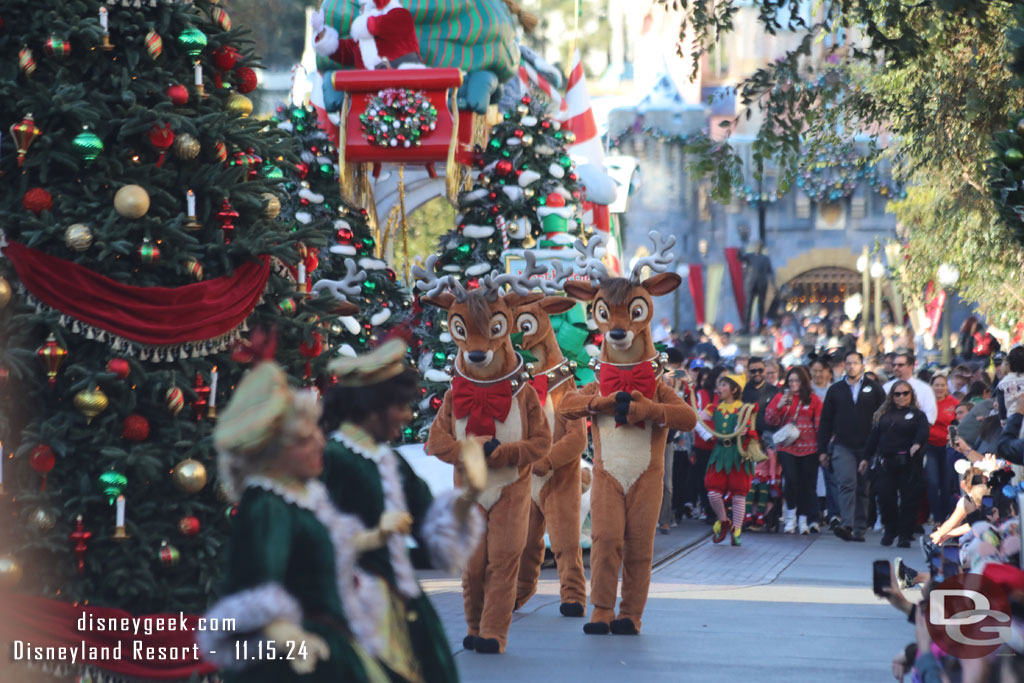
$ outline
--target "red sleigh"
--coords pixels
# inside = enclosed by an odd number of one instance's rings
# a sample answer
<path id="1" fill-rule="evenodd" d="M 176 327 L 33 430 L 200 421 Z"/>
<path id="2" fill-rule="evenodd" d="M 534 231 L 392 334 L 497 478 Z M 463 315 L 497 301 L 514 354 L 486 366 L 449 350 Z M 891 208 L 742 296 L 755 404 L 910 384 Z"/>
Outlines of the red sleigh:
<path id="1" fill-rule="evenodd" d="M 429 68 L 425 69 L 352 70 L 334 71 L 331 75 L 331 83 L 335 90 L 346 93 L 345 105 L 342 110 L 341 133 L 338 147 L 346 163 L 354 164 L 373 162 L 373 176 L 378 176 L 381 163 L 405 163 L 424 164 L 431 176 L 435 177 L 434 164 L 439 162 L 451 164 L 456 161 L 466 164 L 472 159 L 474 143 L 481 144 L 477 138 L 481 129 L 486 129 L 481 117 L 475 121 L 473 112 L 459 112 L 455 100 L 455 94 L 462 81 L 462 71 L 454 68 Z M 368 104 L 378 94 L 389 88 L 423 91 L 437 113 L 436 127 L 420 136 L 419 145 L 387 147 L 368 140 L 360 117 L 366 113 Z"/>

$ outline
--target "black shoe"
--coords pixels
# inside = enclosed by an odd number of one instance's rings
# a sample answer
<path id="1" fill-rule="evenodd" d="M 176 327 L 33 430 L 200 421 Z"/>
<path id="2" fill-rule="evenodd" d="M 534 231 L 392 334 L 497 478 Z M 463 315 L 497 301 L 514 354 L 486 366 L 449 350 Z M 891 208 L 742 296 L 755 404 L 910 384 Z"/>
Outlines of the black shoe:
<path id="1" fill-rule="evenodd" d="M 852 541 L 857 542 L 865 542 L 865 534 L 863 530 L 854 530 L 852 537 Z"/>
<path id="2" fill-rule="evenodd" d="M 851 528 L 846 526 L 838 525 L 833 528 L 833 532 L 835 536 L 846 542 L 853 540 L 853 532 Z"/>
<path id="3" fill-rule="evenodd" d="M 829 528 L 834 531 L 838 527 L 841 525 L 841 519 L 837 516 L 833 515 L 829 520 Z"/>
<path id="4" fill-rule="evenodd" d="M 895 539 L 895 534 L 891 534 L 886 531 L 883 534 L 881 541 L 881 545 L 886 546 L 892 546 Z"/>
<path id="5" fill-rule="evenodd" d="M 498 640 L 493 638 L 487 638 L 477 637 L 475 640 L 475 651 L 482 654 L 497 654 L 500 650 L 500 645 Z"/>
<path id="6" fill-rule="evenodd" d="M 463 641 L 463 646 L 465 650 L 471 651 L 475 649 L 475 643 L 478 637 L 470 635 L 466 635 Z"/>
<path id="7" fill-rule="evenodd" d="M 560 612 L 562 616 L 569 617 L 583 617 L 585 613 L 584 606 L 577 602 L 564 602 L 560 604 Z"/>
<path id="8" fill-rule="evenodd" d="M 606 622 L 591 622 L 584 624 L 583 629 L 585 634 L 600 635 L 604 635 L 609 634 L 610 630 L 609 624 Z"/>
<path id="9" fill-rule="evenodd" d="M 622 618 L 611 621 L 610 628 L 612 634 L 621 635 L 638 635 L 639 633 L 631 619 L 627 618 Z"/>
<path id="10" fill-rule="evenodd" d="M 898 548 L 911 548 L 912 538 L 903 536 L 898 539 L 897 544 L 896 544 Z"/>
<path id="11" fill-rule="evenodd" d="M 917 572 L 904 564 L 902 557 L 896 557 L 893 564 L 895 574 L 899 586 L 902 590 L 906 590 L 912 586 L 917 576 Z"/>

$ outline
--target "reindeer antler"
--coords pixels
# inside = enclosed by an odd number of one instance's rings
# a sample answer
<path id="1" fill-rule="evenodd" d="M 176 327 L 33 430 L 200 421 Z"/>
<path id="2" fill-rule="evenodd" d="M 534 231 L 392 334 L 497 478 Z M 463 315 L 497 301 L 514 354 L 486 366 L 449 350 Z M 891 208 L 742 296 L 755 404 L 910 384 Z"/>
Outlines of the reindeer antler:
<path id="1" fill-rule="evenodd" d="M 655 250 L 652 255 L 639 259 L 632 268 L 630 280 L 636 284 L 640 283 L 643 267 L 650 267 L 652 272 L 657 273 L 665 271 L 674 260 L 674 255 L 669 251 L 676 242 L 675 236 L 670 235 L 663 240 L 657 231 L 651 231 L 647 234 L 654 244 Z"/>
<path id="2" fill-rule="evenodd" d="M 345 260 L 346 272 L 342 280 L 333 280 L 321 279 L 313 285 L 312 293 L 318 296 L 322 290 L 327 290 L 339 301 L 346 302 L 350 296 L 354 297 L 360 293 L 360 285 L 367 277 L 367 272 L 357 272 L 356 262 L 349 257 Z"/>
<path id="3" fill-rule="evenodd" d="M 597 255 L 597 249 L 604 245 L 607 238 L 601 234 L 594 234 L 585 246 L 580 238 L 573 243 L 578 254 L 575 260 L 575 268 L 577 272 L 585 273 L 594 283 L 600 286 L 602 282 L 611 279 L 611 276 L 601 259 Z"/>
<path id="4" fill-rule="evenodd" d="M 508 284 L 512 291 L 522 296 L 529 294 L 533 289 L 538 287 L 543 291 L 546 280 L 536 277 L 546 274 L 548 268 L 536 265 L 536 254 L 527 250 L 524 254 L 526 265 L 521 274 L 498 274 L 494 272 L 484 278 L 480 286 L 486 290 L 489 299 L 493 300 L 500 291 L 501 286 Z"/>
<path id="5" fill-rule="evenodd" d="M 556 261 L 552 265 L 553 279 L 549 280 L 542 280 L 540 284 L 541 290 L 547 295 L 552 295 L 564 293 L 564 283 L 573 276 L 575 272 L 573 268 L 565 268 L 561 262 Z"/>
<path id="6" fill-rule="evenodd" d="M 435 266 L 438 259 L 438 254 L 431 254 L 427 259 L 424 269 L 417 265 L 412 268 L 412 274 L 416 279 L 415 287 L 429 296 L 435 296 L 448 288 L 455 297 L 457 302 L 461 302 L 465 300 L 467 293 L 464 287 L 452 274 L 439 278 L 435 274 Z"/>

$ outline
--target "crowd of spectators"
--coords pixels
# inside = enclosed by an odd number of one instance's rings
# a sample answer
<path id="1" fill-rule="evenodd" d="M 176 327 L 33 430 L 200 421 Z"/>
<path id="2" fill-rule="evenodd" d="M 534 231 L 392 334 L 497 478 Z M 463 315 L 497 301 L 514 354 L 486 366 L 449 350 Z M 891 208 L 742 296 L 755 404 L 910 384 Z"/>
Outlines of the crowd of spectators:
<path id="1" fill-rule="evenodd" d="M 1008 352 L 972 318 L 957 337 L 953 361 L 944 367 L 934 360 L 921 360 L 912 334 L 888 326 L 867 342 L 849 320 L 823 317 L 799 320 L 787 315 L 756 338 L 737 338 L 730 326 L 675 334 L 663 320 L 659 335 L 668 348 L 670 372 L 664 377 L 699 414 L 697 430 L 669 436 L 661 533 L 688 516 L 713 525 L 713 541 L 739 545 L 743 531 L 801 534 L 831 533 L 846 542 L 865 542 L 872 531 L 881 545 L 908 548 L 916 541 L 922 549 L 922 572 L 897 557 L 892 567 L 890 585 L 875 590 L 907 615 L 916 628 L 916 640 L 893 661 L 893 674 L 900 680 L 912 670 L 919 682 L 1023 680 L 1020 656 L 971 658 L 932 640 L 927 627 L 927 599 L 933 587 L 952 575 L 983 576 L 1005 589 L 1014 611 L 1014 635 L 998 649 L 1002 654 L 1024 651 L 1024 638 L 1016 618 L 1024 616 L 1024 572 L 1019 571 L 1020 535 L 1018 500 L 1024 455 L 1024 346 L 1013 346 Z M 768 457 L 748 460 L 748 453 L 760 450 Z"/>

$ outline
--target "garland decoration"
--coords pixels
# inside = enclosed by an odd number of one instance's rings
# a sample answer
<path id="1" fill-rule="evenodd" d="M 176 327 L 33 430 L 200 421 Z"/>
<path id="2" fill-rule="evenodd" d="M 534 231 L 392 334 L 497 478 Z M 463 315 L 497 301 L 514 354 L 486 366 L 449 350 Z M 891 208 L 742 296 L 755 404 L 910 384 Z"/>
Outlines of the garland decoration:
<path id="1" fill-rule="evenodd" d="M 140 287 L 117 282 L 77 264 L 10 241 L 3 252 L 13 266 L 27 300 L 39 310 L 51 310 L 60 314 L 60 324 L 74 333 L 109 343 L 114 351 L 154 362 L 173 362 L 181 358 L 204 356 L 227 349 L 247 328 L 245 323 L 262 298 L 271 269 L 270 256 L 263 255 L 236 268 L 232 274 L 179 287 Z"/>
<path id="2" fill-rule="evenodd" d="M 401 88 L 388 88 L 380 91 L 369 99 L 366 110 L 359 118 L 367 141 L 382 147 L 411 147 L 420 145 L 420 138 L 436 128 L 438 112 L 424 91 Z"/>

